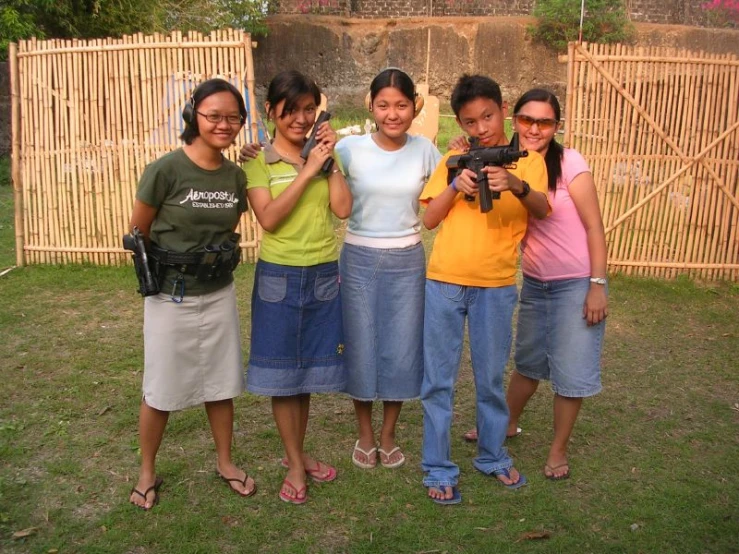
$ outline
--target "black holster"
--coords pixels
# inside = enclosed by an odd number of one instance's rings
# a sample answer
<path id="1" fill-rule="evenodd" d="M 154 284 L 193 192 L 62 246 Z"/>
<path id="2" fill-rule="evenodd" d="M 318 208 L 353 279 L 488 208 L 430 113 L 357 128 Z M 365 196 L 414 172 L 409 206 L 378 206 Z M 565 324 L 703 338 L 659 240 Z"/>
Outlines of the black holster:
<path id="1" fill-rule="evenodd" d="M 160 281 L 158 273 L 158 264 L 148 254 L 144 239 L 138 227 L 134 227 L 131 234 L 124 235 L 123 240 L 123 248 L 132 252 L 132 258 L 139 286 L 137 290 L 142 296 L 151 296 L 160 293 Z"/>

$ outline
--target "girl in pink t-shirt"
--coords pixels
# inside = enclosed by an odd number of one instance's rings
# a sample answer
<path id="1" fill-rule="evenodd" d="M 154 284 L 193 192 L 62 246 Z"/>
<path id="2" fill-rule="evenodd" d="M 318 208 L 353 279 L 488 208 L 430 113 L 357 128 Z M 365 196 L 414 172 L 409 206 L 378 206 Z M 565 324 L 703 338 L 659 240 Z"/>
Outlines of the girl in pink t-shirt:
<path id="1" fill-rule="evenodd" d="M 570 474 L 567 456 L 567 445 L 584 397 L 595 395 L 601 390 L 600 361 L 607 312 L 606 255 L 605 235 L 593 178 L 586 162 L 577 151 L 564 148 L 553 140 L 560 122 L 561 112 L 557 97 L 544 89 L 531 89 L 520 98 L 514 108 L 514 128 L 519 134 L 522 148 L 539 152 L 545 159 L 549 176 L 549 193 L 552 214 L 544 220 L 531 220 L 522 245 L 522 264 L 524 283 L 521 291 L 515 355 L 516 369 L 512 374 L 507 394 L 510 415 L 508 435 L 516 435 L 519 416 L 542 379 L 550 379 L 554 393 L 554 436 L 544 468 L 545 477 L 552 480 L 567 479 Z"/>

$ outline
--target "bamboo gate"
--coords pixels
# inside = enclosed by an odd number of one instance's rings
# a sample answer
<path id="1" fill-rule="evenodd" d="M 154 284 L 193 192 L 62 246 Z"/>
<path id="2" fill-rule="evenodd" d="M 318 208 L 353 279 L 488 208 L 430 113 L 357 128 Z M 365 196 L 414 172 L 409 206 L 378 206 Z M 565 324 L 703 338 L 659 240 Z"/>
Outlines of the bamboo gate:
<path id="1" fill-rule="evenodd" d="M 17 264 L 84 262 L 116 265 L 129 257 L 122 248 L 121 237 L 127 230 L 137 182 L 146 164 L 181 145 L 178 137 L 182 130 L 181 110 L 197 84 L 211 77 L 221 76 L 243 91 L 250 116 L 237 142 L 256 140 L 257 134 L 251 37 L 245 32 L 223 29 L 205 36 L 198 33 L 144 36 L 140 34 L 119 39 L 24 41 L 10 47 L 12 114 L 12 176 L 14 187 Z M 260 232 L 251 212 L 246 213 L 239 224 L 243 259 L 255 260 Z M 230 159 L 236 161 L 238 145 L 225 152 Z"/>
<path id="2" fill-rule="evenodd" d="M 579 150 L 590 164 L 598 191 L 608 245 L 609 271 L 668 278 L 684 273 L 706 280 L 739 280 L 739 62 L 734 55 L 719 55 L 665 48 L 651 48 L 571 43 L 569 47 L 565 144 Z"/>

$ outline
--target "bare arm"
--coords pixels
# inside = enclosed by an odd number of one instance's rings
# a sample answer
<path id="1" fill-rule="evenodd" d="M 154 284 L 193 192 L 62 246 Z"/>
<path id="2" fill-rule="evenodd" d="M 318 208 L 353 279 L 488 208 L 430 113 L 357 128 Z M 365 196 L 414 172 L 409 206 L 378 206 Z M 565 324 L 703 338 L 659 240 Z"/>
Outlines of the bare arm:
<path id="1" fill-rule="evenodd" d="M 133 227 L 137 227 L 147 240 L 149 239 L 151 225 L 157 213 L 158 209 L 142 202 L 136 198 L 133 208 L 129 225 L 129 232 L 133 231 Z"/>
<path id="2" fill-rule="evenodd" d="M 519 194 L 523 192 L 524 188 L 523 183 L 520 179 L 502 167 L 489 166 L 482 169 L 488 174 L 488 183 L 491 190 L 500 192 L 508 190 L 515 194 Z M 538 219 L 543 219 L 547 216 L 549 209 L 548 201 L 545 194 L 532 189 L 529 194 L 519 200 L 522 204 L 532 216 Z"/>
<path id="3" fill-rule="evenodd" d="M 353 199 L 349 188 L 344 176 L 338 167 L 334 167 L 328 177 L 329 187 L 329 201 L 331 210 L 335 216 L 341 219 L 346 219 L 351 214 Z"/>
<path id="4" fill-rule="evenodd" d="M 604 228 L 602 220 L 593 178 L 590 172 L 578 174 L 569 186 L 569 192 L 575 206 L 586 231 L 592 277 L 607 277 L 607 251 Z M 588 325 L 595 325 L 604 319 L 607 315 L 607 301 L 606 286 L 591 283 L 583 308 L 583 316 L 587 321 Z"/>
<path id="5" fill-rule="evenodd" d="M 448 213 L 460 193 L 472 196 L 476 195 L 478 192 L 475 173 L 468 169 L 463 169 L 461 173 L 454 179 L 454 187 L 450 185 L 441 193 L 430 201 L 426 208 L 423 219 L 424 226 L 428 229 L 434 229 L 441 223 Z"/>
<path id="6" fill-rule="evenodd" d="M 324 162 L 330 155 L 328 148 L 317 145 L 310 153 L 305 163 L 292 183 L 277 197 L 273 198 L 268 188 L 262 187 L 248 189 L 247 194 L 250 205 L 260 225 L 269 232 L 275 231 L 279 226 L 291 213 L 303 193 L 310 184 L 313 177 L 319 173 Z"/>

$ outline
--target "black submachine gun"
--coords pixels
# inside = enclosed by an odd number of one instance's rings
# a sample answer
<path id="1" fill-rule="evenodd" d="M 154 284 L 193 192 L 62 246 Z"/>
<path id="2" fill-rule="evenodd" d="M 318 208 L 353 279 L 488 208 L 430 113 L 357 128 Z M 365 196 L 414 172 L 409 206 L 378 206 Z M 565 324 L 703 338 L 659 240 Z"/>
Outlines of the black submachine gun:
<path id="1" fill-rule="evenodd" d="M 477 176 L 476 181 L 478 185 L 481 212 L 486 213 L 493 209 L 493 200 L 500 199 L 500 192 L 491 191 L 487 185 L 487 174 L 481 170 L 488 166 L 496 166 L 511 169 L 515 168 L 515 164 L 520 158 L 528 156 L 528 151 L 519 149 L 518 135 L 514 134 L 509 145 L 504 146 L 486 147 L 480 146 L 476 138 L 470 139 L 470 147 L 467 153 L 449 157 L 446 163 L 449 183 L 465 168 L 475 172 Z M 474 202 L 474 197 L 465 195 L 465 200 Z"/>

